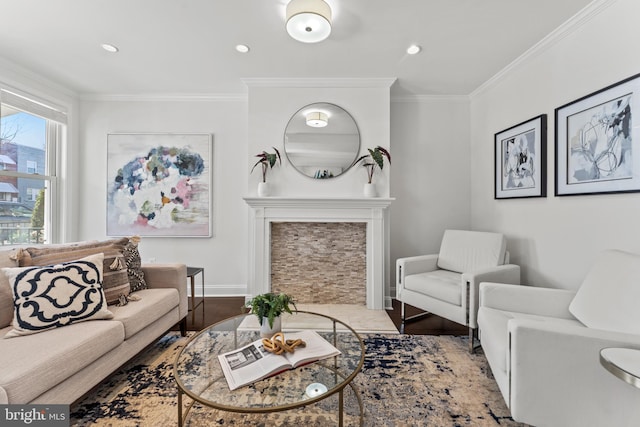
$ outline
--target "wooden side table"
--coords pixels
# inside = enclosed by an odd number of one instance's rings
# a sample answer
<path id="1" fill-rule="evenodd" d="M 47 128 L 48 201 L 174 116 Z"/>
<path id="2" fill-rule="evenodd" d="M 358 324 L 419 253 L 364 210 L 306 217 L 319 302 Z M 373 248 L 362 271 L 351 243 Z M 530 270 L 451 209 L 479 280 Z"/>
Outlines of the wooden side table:
<path id="1" fill-rule="evenodd" d="M 191 307 L 188 311 L 193 311 L 198 306 L 204 303 L 204 268 L 198 267 L 187 267 L 187 276 L 190 280 L 191 300 Z M 202 297 L 199 303 L 195 305 L 195 277 L 197 274 L 201 274 L 202 292 Z"/>

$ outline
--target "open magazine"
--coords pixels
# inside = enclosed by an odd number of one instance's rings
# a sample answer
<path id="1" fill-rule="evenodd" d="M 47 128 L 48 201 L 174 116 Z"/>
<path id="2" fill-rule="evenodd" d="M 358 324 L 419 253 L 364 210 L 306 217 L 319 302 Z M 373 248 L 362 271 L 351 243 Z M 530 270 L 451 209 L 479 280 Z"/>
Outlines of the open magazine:
<path id="1" fill-rule="evenodd" d="M 305 331 L 286 333 L 284 337 L 288 340 L 302 339 L 306 344 L 304 347 L 298 346 L 293 353 L 284 353 L 277 355 L 266 350 L 261 339 L 253 342 L 241 348 L 219 355 L 218 358 L 230 389 L 234 390 L 240 387 L 274 375 L 278 373 L 320 360 L 339 355 L 340 351 L 323 338 L 316 331 L 306 330 Z"/>

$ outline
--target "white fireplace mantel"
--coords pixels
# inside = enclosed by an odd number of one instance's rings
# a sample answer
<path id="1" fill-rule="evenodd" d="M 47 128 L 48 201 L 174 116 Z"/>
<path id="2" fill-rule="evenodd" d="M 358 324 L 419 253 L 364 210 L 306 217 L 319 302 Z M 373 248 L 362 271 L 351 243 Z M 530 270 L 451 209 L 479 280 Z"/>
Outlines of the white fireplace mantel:
<path id="1" fill-rule="evenodd" d="M 366 222 L 366 304 L 368 309 L 379 309 L 390 308 L 391 304 L 389 281 L 389 247 L 388 239 L 389 222 L 388 207 L 395 198 L 322 198 L 300 197 L 244 197 L 245 202 L 250 206 L 249 259 L 248 289 L 251 297 L 271 290 L 271 226 L 271 222 Z"/>

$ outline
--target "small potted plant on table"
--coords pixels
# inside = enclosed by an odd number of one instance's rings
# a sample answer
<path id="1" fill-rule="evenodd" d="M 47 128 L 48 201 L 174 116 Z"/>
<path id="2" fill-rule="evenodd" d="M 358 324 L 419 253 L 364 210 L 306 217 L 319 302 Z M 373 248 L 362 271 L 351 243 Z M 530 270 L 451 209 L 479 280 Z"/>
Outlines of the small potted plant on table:
<path id="1" fill-rule="evenodd" d="M 294 298 L 284 293 L 277 294 L 271 293 L 257 295 L 247 302 L 245 306 L 251 310 L 249 312 L 256 315 L 261 326 L 261 336 L 264 338 L 270 338 L 276 333 L 281 331 L 281 314 L 285 312 L 291 314 L 292 312 L 290 305 L 296 308 Z"/>

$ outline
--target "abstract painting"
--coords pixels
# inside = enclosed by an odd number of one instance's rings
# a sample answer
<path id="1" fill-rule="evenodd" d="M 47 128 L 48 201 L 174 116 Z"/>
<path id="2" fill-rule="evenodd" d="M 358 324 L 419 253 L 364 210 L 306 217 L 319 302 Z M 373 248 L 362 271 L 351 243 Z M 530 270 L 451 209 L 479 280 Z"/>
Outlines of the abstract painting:
<path id="1" fill-rule="evenodd" d="M 543 114 L 495 134 L 494 142 L 495 168 L 495 199 L 535 197 L 546 197 L 546 149 L 547 117 Z"/>
<path id="2" fill-rule="evenodd" d="M 556 195 L 568 195 L 629 192 L 640 191 L 640 151 L 637 145 L 640 140 L 638 134 L 638 125 L 634 129 L 632 117 L 637 113 L 640 100 L 640 74 L 630 78 L 556 109 Z"/>
<path id="3" fill-rule="evenodd" d="M 210 134 L 108 134 L 107 142 L 107 235 L 112 236 L 138 235 L 152 237 L 211 237 L 211 173 L 212 139 Z"/>

